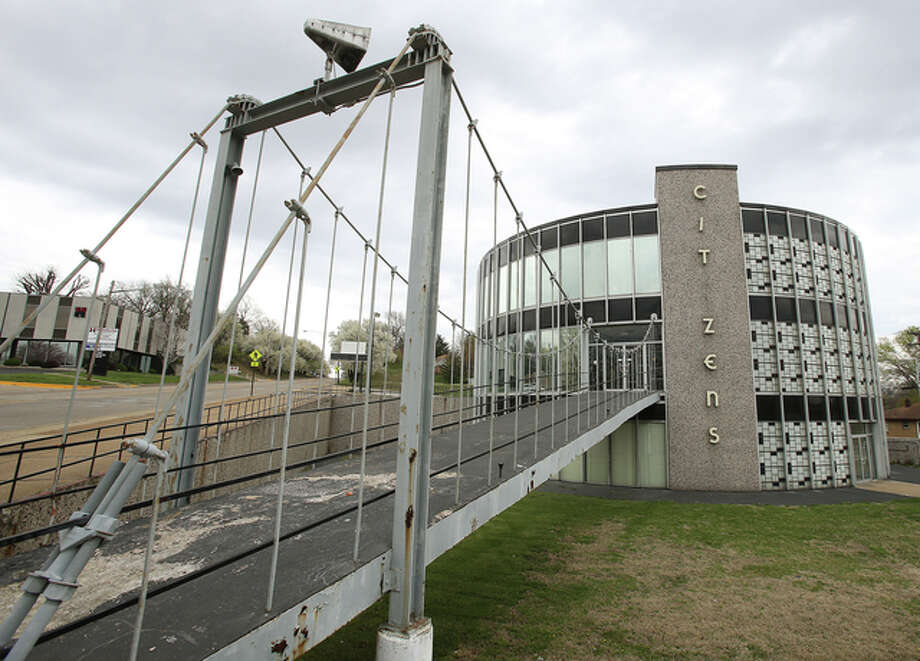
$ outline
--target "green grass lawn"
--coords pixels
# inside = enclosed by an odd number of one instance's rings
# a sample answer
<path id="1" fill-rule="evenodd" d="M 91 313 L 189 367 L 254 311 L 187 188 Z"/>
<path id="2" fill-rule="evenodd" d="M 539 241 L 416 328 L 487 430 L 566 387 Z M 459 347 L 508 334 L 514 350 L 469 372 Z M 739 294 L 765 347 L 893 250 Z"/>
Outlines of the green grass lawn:
<path id="1" fill-rule="evenodd" d="M 863 659 L 920 659 L 920 499 L 887 503 L 797 507 L 686 504 L 614 501 L 535 492 L 476 532 L 428 568 L 425 611 L 434 623 L 435 659 Z M 374 659 L 376 627 L 386 620 L 386 601 L 381 601 L 302 658 L 306 660 Z"/>
<path id="2" fill-rule="evenodd" d="M 91 381 L 86 379 L 85 375 L 80 377 L 79 385 L 90 385 L 103 386 L 115 384 L 143 385 L 150 384 L 160 384 L 160 373 L 142 373 L 109 371 L 106 376 L 94 376 Z M 72 385 L 74 377 L 72 372 L 53 371 L 41 372 L 10 372 L 0 371 L 0 381 L 24 383 Z M 223 380 L 223 374 L 213 373 L 209 377 L 209 382 L 218 382 Z M 178 383 L 179 375 L 166 375 L 165 383 Z M 230 381 L 249 381 L 246 377 L 231 375 Z"/>

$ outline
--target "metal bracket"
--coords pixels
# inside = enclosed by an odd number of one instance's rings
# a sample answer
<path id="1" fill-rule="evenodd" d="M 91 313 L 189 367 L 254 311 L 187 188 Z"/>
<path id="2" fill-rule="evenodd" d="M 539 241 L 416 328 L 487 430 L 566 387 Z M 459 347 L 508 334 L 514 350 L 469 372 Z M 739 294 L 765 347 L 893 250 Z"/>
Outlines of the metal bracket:
<path id="1" fill-rule="evenodd" d="M 402 583 L 403 574 L 403 570 L 399 569 L 392 569 L 382 568 L 381 581 L 381 592 L 400 592 Z"/>

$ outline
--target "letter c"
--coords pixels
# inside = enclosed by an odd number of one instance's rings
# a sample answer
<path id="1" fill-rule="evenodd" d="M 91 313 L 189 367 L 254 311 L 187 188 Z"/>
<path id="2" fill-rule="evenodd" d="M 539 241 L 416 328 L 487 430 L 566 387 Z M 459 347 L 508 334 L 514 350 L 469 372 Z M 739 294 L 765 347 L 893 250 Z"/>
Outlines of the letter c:
<path id="1" fill-rule="evenodd" d="M 696 199 L 702 200 L 707 198 L 706 187 L 703 185 L 697 185 L 693 190 L 693 194 Z"/>

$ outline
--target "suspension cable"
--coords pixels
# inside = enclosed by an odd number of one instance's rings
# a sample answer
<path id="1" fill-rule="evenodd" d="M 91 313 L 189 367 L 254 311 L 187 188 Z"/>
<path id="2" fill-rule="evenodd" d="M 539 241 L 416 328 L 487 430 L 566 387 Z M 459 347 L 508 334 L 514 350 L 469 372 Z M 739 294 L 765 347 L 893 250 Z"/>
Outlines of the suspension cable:
<path id="1" fill-rule="evenodd" d="M 355 528 L 353 556 L 354 563 L 358 561 L 361 532 L 365 478 L 371 380 L 373 365 L 376 290 L 379 261 L 379 253 L 388 156 L 393 108 L 396 95 L 396 86 L 391 76 L 385 75 L 391 85 L 391 93 L 389 98 L 382 165 L 374 247 L 374 258 L 371 283 L 368 324 L 367 363 L 365 374 L 365 387 L 363 411 L 363 425 L 359 476 L 358 505 Z"/>
<path id="2" fill-rule="evenodd" d="M 322 392 L 323 382 L 326 370 L 325 367 L 325 361 L 328 326 L 329 312 L 333 274 L 335 251 L 339 218 L 342 212 L 341 207 L 335 207 L 334 220 L 331 242 L 326 298 L 325 302 L 321 354 L 321 365 L 316 403 L 317 412 L 321 405 Z M 318 411 L 314 420 L 314 439 L 318 438 L 320 417 Z M 317 449 L 314 445 L 313 457 L 316 457 Z"/>
<path id="3" fill-rule="evenodd" d="M 299 331 L 308 240 L 311 228 L 309 216 L 300 207 L 298 214 L 304 225 L 300 260 L 298 288 L 295 306 L 294 325 L 292 332 L 288 380 L 287 397 L 278 486 L 278 493 L 274 524 L 274 532 L 271 564 L 265 610 L 270 613 L 272 606 L 277 568 L 280 538 L 280 532 L 290 430 L 294 373 L 296 364 L 297 346 Z"/>

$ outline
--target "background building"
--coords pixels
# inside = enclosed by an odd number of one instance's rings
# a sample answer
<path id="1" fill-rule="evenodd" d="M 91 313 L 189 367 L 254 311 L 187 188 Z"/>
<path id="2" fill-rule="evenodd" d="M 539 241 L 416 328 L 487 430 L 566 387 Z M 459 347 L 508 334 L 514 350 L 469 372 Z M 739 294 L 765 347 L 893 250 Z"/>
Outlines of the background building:
<path id="1" fill-rule="evenodd" d="M 159 368 L 158 354 L 162 354 L 168 336 L 168 323 L 113 304 L 107 306 L 103 297 L 97 297 L 95 305 L 90 306 L 91 296 L 77 296 L 71 297 L 55 296 L 55 300 L 27 327 L 22 330 L 6 355 L 0 356 L 0 361 L 14 355 L 29 363 L 29 354 L 46 353 L 49 346 L 54 349 L 54 355 L 59 356 L 63 365 L 74 365 L 87 324 L 92 328 L 118 328 L 117 348 L 120 362 L 144 372 Z M 30 295 L 22 293 L 0 292 L 0 342 L 14 333 L 24 318 L 35 310 L 48 295 Z M 176 346 L 180 347 L 186 330 L 177 328 L 171 356 L 175 354 Z M 105 308 L 105 324 L 100 323 Z M 87 317 L 92 306 L 92 319 Z"/>
<path id="2" fill-rule="evenodd" d="M 888 474 L 888 460 L 870 307 L 859 239 L 842 224 L 819 214 L 775 205 L 739 202 L 736 165 L 683 165 L 656 168 L 656 203 L 591 212 L 547 223 L 532 230 L 543 256 L 577 311 L 559 305 L 550 274 L 539 266 L 531 241 L 519 234 L 503 241 L 479 263 L 478 326 L 483 337 L 497 338 L 495 409 L 506 410 L 518 398 L 579 385 L 614 390 L 620 387 L 594 339 L 578 343 L 576 317 L 590 318 L 602 341 L 617 347 L 634 346 L 646 339 L 644 351 L 651 352 L 649 379 L 664 388 L 664 404 L 647 410 L 563 471 L 561 479 L 634 486 L 685 489 L 770 490 L 839 487 Z M 491 384 L 492 352 L 481 345 L 477 353 L 477 386 Z M 518 350 L 541 358 L 517 357 Z"/>

